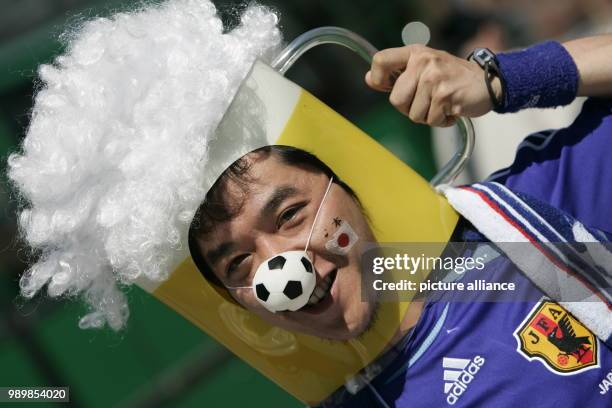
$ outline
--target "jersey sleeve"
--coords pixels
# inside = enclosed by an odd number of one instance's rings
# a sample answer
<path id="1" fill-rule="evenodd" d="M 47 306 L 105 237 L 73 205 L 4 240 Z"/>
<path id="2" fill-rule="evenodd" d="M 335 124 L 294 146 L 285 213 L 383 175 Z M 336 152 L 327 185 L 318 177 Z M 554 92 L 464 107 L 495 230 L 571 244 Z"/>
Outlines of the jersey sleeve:
<path id="1" fill-rule="evenodd" d="M 493 174 L 489 179 L 503 184 L 515 191 L 524 193 L 548 203 L 568 213 L 588 226 L 612 234 L 612 99 L 600 99 L 590 98 L 585 101 L 580 114 L 570 126 L 556 130 L 551 130 L 530 135 L 520 144 L 513 164 L 509 167 Z"/>

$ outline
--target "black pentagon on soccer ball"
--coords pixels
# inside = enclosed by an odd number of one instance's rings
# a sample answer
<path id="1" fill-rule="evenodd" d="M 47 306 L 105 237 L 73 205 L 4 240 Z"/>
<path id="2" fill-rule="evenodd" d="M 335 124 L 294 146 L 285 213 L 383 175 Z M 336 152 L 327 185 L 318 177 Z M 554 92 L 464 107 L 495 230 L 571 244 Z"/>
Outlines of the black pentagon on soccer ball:
<path id="1" fill-rule="evenodd" d="M 299 281 L 289 280 L 291 281 L 288 281 L 283 292 L 289 299 L 294 299 L 301 295 L 303 293 L 302 288 L 301 282 Z"/>
<path id="2" fill-rule="evenodd" d="M 301 263 L 302 263 L 304 267 L 307 272 L 312 273 L 313 268 L 311 263 L 307 258 L 303 257 L 301 259 Z"/>
<path id="3" fill-rule="evenodd" d="M 268 266 L 269 270 L 279 269 L 283 268 L 286 261 L 286 260 L 282 255 L 278 255 L 268 261 Z"/>
<path id="4" fill-rule="evenodd" d="M 270 292 L 265 288 L 264 284 L 260 283 L 256 285 L 256 291 L 257 297 L 261 300 L 265 302 L 269 298 Z"/>

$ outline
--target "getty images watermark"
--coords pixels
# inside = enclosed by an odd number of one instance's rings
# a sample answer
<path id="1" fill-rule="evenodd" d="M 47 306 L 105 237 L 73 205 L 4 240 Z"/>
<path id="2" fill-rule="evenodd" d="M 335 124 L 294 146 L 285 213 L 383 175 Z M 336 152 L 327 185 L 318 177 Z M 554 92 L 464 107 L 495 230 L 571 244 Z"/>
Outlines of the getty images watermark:
<path id="1" fill-rule="evenodd" d="M 545 279 L 549 289 L 562 294 L 567 301 L 585 301 L 592 293 L 576 282 L 582 282 L 580 274 L 599 275 L 609 291 L 612 262 L 602 262 L 600 254 L 608 251 L 612 261 L 612 246 L 599 243 L 549 243 L 546 252 L 541 246 L 530 243 L 506 243 L 501 245 L 479 242 L 452 242 L 448 243 L 400 243 L 371 245 L 362 258 L 362 297 L 370 299 L 374 292 L 380 301 L 410 300 L 417 298 L 436 296 L 447 301 L 500 301 L 536 301 L 543 295 L 531 282 L 532 278 Z"/>

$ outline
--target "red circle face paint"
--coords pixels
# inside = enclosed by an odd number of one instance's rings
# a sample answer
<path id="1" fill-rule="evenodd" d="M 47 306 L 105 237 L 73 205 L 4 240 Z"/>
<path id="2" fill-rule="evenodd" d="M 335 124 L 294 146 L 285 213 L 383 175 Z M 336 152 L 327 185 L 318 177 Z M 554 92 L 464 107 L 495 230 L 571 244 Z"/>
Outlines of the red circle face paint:
<path id="1" fill-rule="evenodd" d="M 346 255 L 351 249 L 359 239 L 359 238 L 348 222 L 342 221 L 339 226 L 328 241 L 325 244 L 325 248 L 332 253 L 338 255 Z"/>
<path id="2" fill-rule="evenodd" d="M 349 244 L 350 240 L 348 234 L 344 233 L 343 233 L 338 236 L 337 241 L 339 247 L 345 247 Z"/>

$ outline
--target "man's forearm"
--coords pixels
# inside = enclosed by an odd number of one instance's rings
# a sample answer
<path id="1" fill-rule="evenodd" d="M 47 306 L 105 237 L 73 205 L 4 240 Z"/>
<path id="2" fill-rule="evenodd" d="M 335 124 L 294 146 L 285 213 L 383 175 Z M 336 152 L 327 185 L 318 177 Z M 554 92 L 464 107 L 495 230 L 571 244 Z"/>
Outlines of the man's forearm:
<path id="1" fill-rule="evenodd" d="M 578 96 L 593 96 L 608 97 L 612 96 L 612 35 L 603 35 L 583 38 L 570 41 L 563 43 L 563 45 L 573 58 L 575 62 L 579 72 Z"/>
<path id="2" fill-rule="evenodd" d="M 397 109 L 415 122 L 428 124 L 432 126 L 449 126 L 460 116 L 477 117 L 489 112 L 494 106 L 483 76 L 483 70 L 476 64 L 441 51 L 418 45 L 411 45 L 383 50 L 374 55 L 371 69 L 366 75 L 366 83 L 375 90 L 390 92 L 389 100 Z M 513 112 L 532 107 L 546 108 L 567 105 L 577 96 L 612 97 L 612 35 L 603 35 L 574 40 L 563 44 L 553 41 L 544 42 L 522 50 L 497 54 L 504 85 L 496 78 L 491 84 L 498 101 L 504 99 L 494 111 L 501 113 Z"/>

